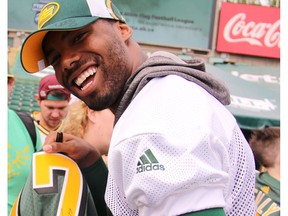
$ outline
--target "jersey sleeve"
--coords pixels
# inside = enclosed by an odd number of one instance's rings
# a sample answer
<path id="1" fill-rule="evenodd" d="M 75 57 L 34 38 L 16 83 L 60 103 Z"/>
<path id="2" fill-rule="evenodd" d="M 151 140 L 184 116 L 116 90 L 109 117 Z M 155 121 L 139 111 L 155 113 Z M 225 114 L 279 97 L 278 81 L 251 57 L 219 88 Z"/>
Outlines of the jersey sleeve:
<path id="1" fill-rule="evenodd" d="M 185 148 L 182 140 L 170 140 L 161 134 L 145 134 L 137 136 L 124 141 L 120 144 L 121 148 L 113 151 L 109 163 L 114 160 L 121 157 L 123 163 L 116 166 L 115 170 L 110 170 L 112 176 L 118 178 L 120 173 L 123 173 L 117 181 L 123 184 L 118 184 L 119 190 L 123 192 L 123 197 L 127 197 L 126 201 L 128 206 L 133 209 L 140 209 L 144 215 L 161 214 L 165 212 L 169 212 L 173 215 L 212 208 L 225 208 L 225 196 L 229 179 L 228 174 L 228 155 L 223 145 L 218 139 L 207 134 L 202 134 L 204 139 L 200 140 L 200 130 L 199 136 L 195 136 L 189 148 Z M 193 142 L 202 144 L 194 145 Z M 211 146 L 211 138 L 214 142 Z"/>

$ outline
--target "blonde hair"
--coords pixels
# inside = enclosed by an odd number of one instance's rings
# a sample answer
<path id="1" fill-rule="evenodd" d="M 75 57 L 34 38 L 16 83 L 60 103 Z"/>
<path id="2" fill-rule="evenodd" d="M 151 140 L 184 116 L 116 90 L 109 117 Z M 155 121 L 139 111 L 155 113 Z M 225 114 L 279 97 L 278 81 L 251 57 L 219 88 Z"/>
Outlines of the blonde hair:
<path id="1" fill-rule="evenodd" d="M 64 133 L 68 133 L 78 137 L 83 138 L 87 126 L 88 120 L 87 111 L 88 113 L 88 107 L 83 101 L 77 100 L 79 101 L 73 102 L 70 106 L 69 104 L 68 112 L 62 123 L 62 124 L 58 130 L 64 132 Z"/>

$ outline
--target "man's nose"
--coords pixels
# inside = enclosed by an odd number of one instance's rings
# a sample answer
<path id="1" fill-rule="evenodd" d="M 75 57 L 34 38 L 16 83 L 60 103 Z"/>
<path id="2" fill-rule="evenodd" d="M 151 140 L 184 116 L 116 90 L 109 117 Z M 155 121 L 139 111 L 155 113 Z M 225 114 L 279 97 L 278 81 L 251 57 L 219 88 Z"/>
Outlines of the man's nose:
<path id="1" fill-rule="evenodd" d="M 55 109 L 54 109 L 51 114 L 51 115 L 53 118 L 57 118 L 57 117 L 61 116 L 61 112 L 59 110 Z"/>
<path id="2" fill-rule="evenodd" d="M 64 71 L 69 70 L 73 68 L 75 63 L 78 61 L 79 61 L 80 57 L 75 50 L 70 49 L 66 49 L 68 50 L 63 51 L 61 55 L 61 59 L 62 71 Z"/>

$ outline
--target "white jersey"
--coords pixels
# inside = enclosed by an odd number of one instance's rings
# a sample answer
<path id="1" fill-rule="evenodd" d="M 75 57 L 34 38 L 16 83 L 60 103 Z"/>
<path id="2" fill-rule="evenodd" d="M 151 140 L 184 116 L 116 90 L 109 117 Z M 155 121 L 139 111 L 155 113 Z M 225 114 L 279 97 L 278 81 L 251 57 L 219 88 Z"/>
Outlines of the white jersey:
<path id="1" fill-rule="evenodd" d="M 213 208 L 224 208 L 226 215 L 236 216 L 240 215 L 250 216 L 255 215 L 254 206 L 254 196 L 253 192 L 255 180 L 255 171 L 253 155 L 249 146 L 240 130 L 234 117 L 221 103 L 199 86 L 175 75 L 170 75 L 163 78 L 154 78 L 144 87 L 132 101 L 115 126 L 112 138 L 108 157 L 109 163 L 109 175 L 105 197 L 108 206 L 114 215 L 133 215 L 162 216 L 176 215 Z"/>

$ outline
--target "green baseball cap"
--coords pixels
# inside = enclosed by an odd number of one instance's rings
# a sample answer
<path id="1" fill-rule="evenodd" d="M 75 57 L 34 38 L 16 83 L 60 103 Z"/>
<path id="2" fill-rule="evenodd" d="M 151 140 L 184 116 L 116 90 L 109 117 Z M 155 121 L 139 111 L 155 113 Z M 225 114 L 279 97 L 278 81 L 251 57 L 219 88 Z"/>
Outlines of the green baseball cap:
<path id="1" fill-rule="evenodd" d="M 38 24 L 38 30 L 30 34 L 23 43 L 21 50 L 20 57 L 22 66 L 27 72 L 32 73 L 38 72 L 49 66 L 42 49 L 42 42 L 46 34 L 50 31 L 63 31 L 76 30 L 85 26 L 93 22 L 99 18 L 118 20 L 125 23 L 125 19 L 117 8 L 112 2 L 111 0 L 57 0 L 44 5 L 39 15 Z"/>

